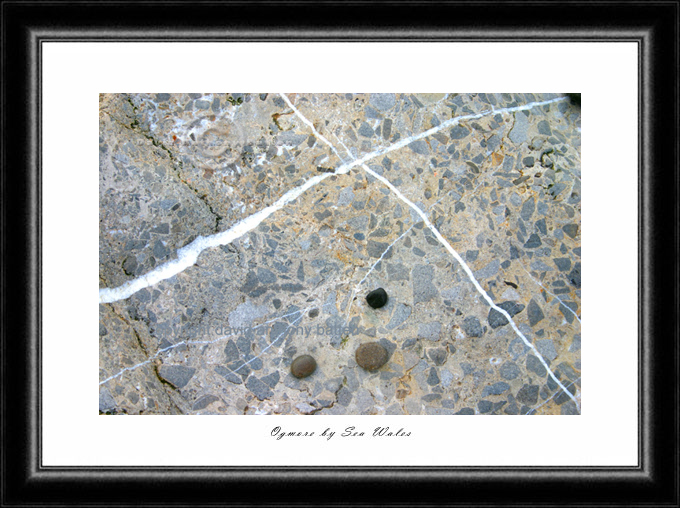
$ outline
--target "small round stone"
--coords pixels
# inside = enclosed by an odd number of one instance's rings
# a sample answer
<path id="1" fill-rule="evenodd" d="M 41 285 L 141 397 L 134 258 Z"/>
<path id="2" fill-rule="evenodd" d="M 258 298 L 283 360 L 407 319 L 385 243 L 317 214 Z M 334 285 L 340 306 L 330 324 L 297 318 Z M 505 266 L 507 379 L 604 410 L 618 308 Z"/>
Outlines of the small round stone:
<path id="1" fill-rule="evenodd" d="M 312 356 L 308 355 L 303 355 L 294 359 L 291 365 L 291 374 L 297 378 L 304 378 L 309 376 L 315 371 L 317 366 L 316 362 Z"/>
<path id="2" fill-rule="evenodd" d="M 382 288 L 380 288 L 370 292 L 366 297 L 367 302 L 370 307 L 374 308 L 381 308 L 387 303 L 388 297 L 386 291 Z"/>
<path id="3" fill-rule="evenodd" d="M 387 350 L 382 345 L 376 342 L 375 342 L 361 344 L 356 351 L 355 358 L 358 365 L 364 369 L 369 371 L 373 371 L 377 370 L 387 362 L 389 356 Z"/>

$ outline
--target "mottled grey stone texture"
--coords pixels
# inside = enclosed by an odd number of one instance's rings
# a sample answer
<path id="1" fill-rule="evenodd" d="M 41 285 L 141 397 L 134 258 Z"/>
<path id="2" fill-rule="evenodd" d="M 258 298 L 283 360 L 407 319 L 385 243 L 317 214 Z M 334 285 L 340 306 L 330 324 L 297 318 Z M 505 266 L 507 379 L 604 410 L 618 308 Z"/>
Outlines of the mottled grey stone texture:
<path id="1" fill-rule="evenodd" d="M 100 414 L 165 414 L 250 415 L 258 414 L 353 415 L 579 414 L 581 381 L 581 232 L 580 107 L 559 99 L 563 94 L 501 93 L 389 93 L 289 94 L 285 98 L 275 93 L 102 93 L 99 104 L 99 288 L 116 288 L 171 266 L 191 250 L 237 230 L 228 241 L 205 248 L 178 271 L 120 299 L 99 304 Z M 379 343 L 389 357 L 378 369 L 364 370 L 354 354 L 365 343 Z M 291 371 L 293 361 L 306 354 L 318 364 L 311 376 L 296 378 Z M 371 308 L 365 295 L 381 287 L 390 295 L 384 307 Z M 553 99 L 558 101 L 522 111 L 513 108 Z M 342 166 L 361 157 L 367 165 Z M 508 312 L 511 322 L 488 302 Z M 550 374 L 568 388 L 566 394 Z"/>

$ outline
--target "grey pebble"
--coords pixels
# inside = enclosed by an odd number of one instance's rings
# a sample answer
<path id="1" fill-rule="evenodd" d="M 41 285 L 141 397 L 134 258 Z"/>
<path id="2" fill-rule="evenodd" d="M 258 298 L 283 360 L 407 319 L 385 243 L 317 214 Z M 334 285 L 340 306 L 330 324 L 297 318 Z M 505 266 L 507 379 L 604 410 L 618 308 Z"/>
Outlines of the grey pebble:
<path id="1" fill-rule="evenodd" d="M 337 401 L 340 405 L 345 407 L 349 405 L 353 397 L 351 390 L 344 386 L 338 391 L 337 397 Z"/>
<path id="2" fill-rule="evenodd" d="M 547 235 L 547 230 L 545 218 L 543 218 L 535 222 L 535 226 L 538 230 L 541 235 Z"/>
<path id="3" fill-rule="evenodd" d="M 458 140 L 464 138 L 469 135 L 470 131 L 464 127 L 459 125 L 456 125 L 451 129 L 450 134 L 450 138 L 453 140 Z"/>
<path id="4" fill-rule="evenodd" d="M 501 381 L 485 387 L 482 392 L 482 397 L 485 397 L 489 395 L 499 395 L 503 393 L 508 390 L 509 390 L 510 386 L 508 383 Z"/>
<path id="5" fill-rule="evenodd" d="M 545 359 L 552 362 L 558 355 L 556 351 L 555 345 L 551 339 L 538 339 L 535 343 L 536 348 L 543 357 Z"/>
<path id="6" fill-rule="evenodd" d="M 162 241 L 156 240 L 153 250 L 153 254 L 156 259 L 161 260 L 170 254 L 170 250 L 164 245 Z"/>
<path id="7" fill-rule="evenodd" d="M 464 408 L 453 414 L 458 415 L 475 415 L 475 413 L 474 409 L 465 407 L 467 408 Z"/>
<path id="8" fill-rule="evenodd" d="M 428 148 L 427 144 L 424 140 L 420 139 L 412 142 L 408 144 L 408 147 L 414 152 L 421 155 L 428 155 Z"/>
<path id="9" fill-rule="evenodd" d="M 504 315 L 493 308 L 491 308 L 488 315 L 487 320 L 490 326 L 494 329 L 508 324 L 508 320 Z M 524 305 L 510 301 L 506 301 L 496 305 L 500 308 L 506 311 L 511 318 L 520 312 L 524 309 Z"/>
<path id="10" fill-rule="evenodd" d="M 575 334 L 571 344 L 569 348 L 569 352 L 575 352 L 580 350 L 581 348 L 581 335 L 579 334 Z"/>
<path id="11" fill-rule="evenodd" d="M 569 401 L 562 405 L 561 408 L 561 415 L 578 415 L 580 414 L 577 407 L 573 401 L 569 399 Z"/>
<path id="12" fill-rule="evenodd" d="M 389 139 L 391 132 L 392 124 L 392 120 L 388 118 L 387 118 L 383 120 L 382 131 L 382 136 L 385 140 Z"/>
<path id="13" fill-rule="evenodd" d="M 479 281 L 485 279 L 490 278 L 496 275 L 500 267 L 500 262 L 498 259 L 494 259 L 484 267 L 474 273 L 475 278 Z"/>
<path id="14" fill-rule="evenodd" d="M 581 287 L 581 263 L 576 263 L 574 269 L 569 273 L 567 277 L 569 283 L 578 289 L 582 288 Z"/>
<path id="15" fill-rule="evenodd" d="M 216 401 L 220 400 L 219 398 L 213 395 L 205 395 L 197 400 L 192 406 L 192 410 L 199 410 L 203 409 L 211 404 Z"/>
<path id="16" fill-rule="evenodd" d="M 560 374 L 565 377 L 571 381 L 575 381 L 579 375 L 567 362 L 563 362 L 558 365 L 556 369 L 555 368 L 556 373 Z"/>
<path id="17" fill-rule="evenodd" d="M 357 132 L 358 132 L 361 136 L 369 138 L 373 136 L 374 132 L 372 128 L 365 122 L 363 122 Z"/>
<path id="18" fill-rule="evenodd" d="M 527 241 L 523 246 L 524 248 L 531 249 L 536 248 L 541 246 L 542 244 L 540 237 L 536 234 L 535 233 L 530 235 L 529 239 Z"/>
<path id="19" fill-rule="evenodd" d="M 108 389 L 105 387 L 100 390 L 99 397 L 99 411 L 104 411 L 112 409 L 116 407 L 116 403 Z"/>
<path id="20" fill-rule="evenodd" d="M 427 383 L 431 386 L 435 386 L 439 384 L 440 383 L 440 379 L 437 373 L 437 371 L 433 366 L 430 370 L 427 380 Z"/>
<path id="21" fill-rule="evenodd" d="M 393 314 L 390 321 L 386 327 L 389 330 L 396 328 L 407 320 L 411 314 L 411 307 L 401 303 L 396 305 L 396 306 Z"/>
<path id="22" fill-rule="evenodd" d="M 527 140 L 527 132 L 529 124 L 527 116 L 522 112 L 516 112 L 515 115 L 515 122 L 513 127 L 509 134 L 510 140 L 515 144 L 520 144 Z"/>
<path id="23" fill-rule="evenodd" d="M 478 319 L 473 316 L 469 316 L 463 320 L 463 329 L 468 337 L 481 337 L 483 333 L 482 327 Z"/>
<path id="24" fill-rule="evenodd" d="M 544 319 L 544 315 L 540 307 L 533 298 L 531 299 L 528 305 L 527 310 L 527 315 L 529 319 L 530 326 L 535 326 L 539 322 Z"/>
<path id="25" fill-rule="evenodd" d="M 538 400 L 539 386 L 537 385 L 524 384 L 518 392 L 516 397 L 517 401 L 528 406 L 532 406 L 536 404 Z"/>
<path id="26" fill-rule="evenodd" d="M 446 349 L 442 348 L 433 348 L 428 351 L 428 355 L 435 365 L 439 366 L 443 365 L 446 361 L 448 355 Z"/>
<path id="27" fill-rule="evenodd" d="M 513 401 L 512 403 L 507 406 L 504 410 L 505 413 L 509 415 L 515 415 L 519 414 L 519 408 L 517 404 Z"/>
<path id="28" fill-rule="evenodd" d="M 386 111 L 392 108 L 396 103 L 396 95 L 393 93 L 378 93 L 374 94 L 370 94 L 369 102 L 372 106 L 381 111 Z"/>
<path id="29" fill-rule="evenodd" d="M 488 413 L 492 410 L 493 404 L 489 401 L 483 400 L 478 403 L 478 408 L 480 413 L 484 414 Z"/>
<path id="30" fill-rule="evenodd" d="M 240 353 L 234 341 L 230 339 L 227 343 L 224 350 L 226 356 L 225 361 L 228 363 L 238 360 L 240 357 Z"/>
<path id="31" fill-rule="evenodd" d="M 546 120 L 542 120 L 537 124 L 539 134 L 545 135 L 548 136 L 552 135 L 552 132 L 550 127 L 547 121 Z"/>
<path id="32" fill-rule="evenodd" d="M 571 239 L 575 238 L 578 233 L 578 226 L 579 225 L 571 223 L 573 224 L 568 224 L 563 226 L 562 229 L 566 235 L 567 234 Z"/>
<path id="33" fill-rule="evenodd" d="M 503 363 L 499 370 L 501 377 L 506 380 L 512 380 L 516 378 L 520 375 L 520 370 L 518 366 L 513 362 L 508 361 Z"/>
<path id="34" fill-rule="evenodd" d="M 376 258 L 380 258 L 385 252 L 388 248 L 389 244 L 385 242 L 379 242 L 372 240 L 368 240 L 367 245 L 367 251 L 370 256 Z M 390 259 L 392 255 L 391 248 L 389 253 L 388 251 L 382 259 Z"/>
<path id="35" fill-rule="evenodd" d="M 560 272 L 561 271 L 568 271 L 571 267 L 571 260 L 568 258 L 554 258 L 553 261 Z"/>
<path id="36" fill-rule="evenodd" d="M 544 366 L 536 356 L 532 355 L 528 355 L 526 362 L 527 369 L 533 372 L 540 377 L 546 376 L 547 372 Z"/>
<path id="37" fill-rule="evenodd" d="M 574 302 L 562 302 L 559 306 L 559 310 L 570 324 L 573 323 L 574 318 L 574 314 L 575 314 L 578 308 L 578 304 Z M 574 313 L 570 312 L 570 308 L 572 312 Z"/>
<path id="38" fill-rule="evenodd" d="M 270 284 L 276 282 L 277 276 L 271 271 L 265 268 L 258 267 L 257 271 L 257 275 L 259 280 L 261 284 Z"/>
<path id="39" fill-rule="evenodd" d="M 524 202 L 520 214 L 520 216 L 523 220 L 528 221 L 534 213 L 535 209 L 535 200 L 533 197 Z"/>
<path id="40" fill-rule="evenodd" d="M 254 376 L 250 376 L 246 382 L 246 387 L 260 400 L 264 400 L 269 398 L 273 396 L 273 393 L 269 387 L 261 380 Z"/>
<path id="41" fill-rule="evenodd" d="M 186 386 L 193 376 L 196 371 L 196 369 L 178 365 L 162 365 L 159 370 L 159 375 L 176 387 L 179 388 Z"/>
<path id="42" fill-rule="evenodd" d="M 241 377 L 235 373 L 223 366 L 219 365 L 214 368 L 215 372 L 223 377 L 228 381 L 235 384 L 240 384 L 243 382 Z"/>

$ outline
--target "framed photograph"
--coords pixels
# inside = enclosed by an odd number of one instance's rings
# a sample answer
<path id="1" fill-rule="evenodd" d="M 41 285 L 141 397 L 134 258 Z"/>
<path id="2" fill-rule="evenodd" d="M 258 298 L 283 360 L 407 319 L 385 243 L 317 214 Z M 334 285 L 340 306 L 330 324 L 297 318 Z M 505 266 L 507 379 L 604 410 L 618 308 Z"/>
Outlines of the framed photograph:
<path id="1" fill-rule="evenodd" d="M 3 3 L 3 358 L 3 504 L 81 504 L 372 505 L 566 503 L 678 505 L 678 391 L 677 3 L 394 3 Z"/>

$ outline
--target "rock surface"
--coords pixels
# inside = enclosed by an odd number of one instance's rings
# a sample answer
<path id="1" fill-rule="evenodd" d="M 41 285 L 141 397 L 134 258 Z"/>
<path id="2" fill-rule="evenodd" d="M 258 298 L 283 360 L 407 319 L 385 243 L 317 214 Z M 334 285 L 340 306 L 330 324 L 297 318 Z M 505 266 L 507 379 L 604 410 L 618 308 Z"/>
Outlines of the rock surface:
<path id="1" fill-rule="evenodd" d="M 580 109 L 561 94 L 339 94 L 155 93 L 101 95 L 99 124 L 100 184 L 99 287 L 100 413 L 111 414 L 576 414 L 580 412 L 581 290 Z M 389 359 L 376 371 L 367 372 L 354 355 L 361 344 L 378 343 Z M 319 366 L 309 378 L 292 375 L 293 361 L 304 353 L 314 357 Z M 371 288 L 384 288 L 390 298 L 376 310 L 365 299 Z"/>

